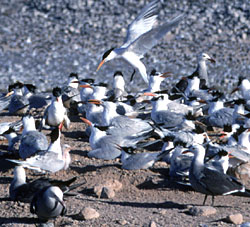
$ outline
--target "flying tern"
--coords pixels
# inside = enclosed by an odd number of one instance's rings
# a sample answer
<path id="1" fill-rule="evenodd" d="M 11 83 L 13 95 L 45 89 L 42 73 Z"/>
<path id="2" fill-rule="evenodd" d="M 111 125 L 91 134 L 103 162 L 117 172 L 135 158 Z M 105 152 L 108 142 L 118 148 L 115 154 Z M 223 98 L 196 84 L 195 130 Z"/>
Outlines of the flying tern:
<path id="1" fill-rule="evenodd" d="M 104 63 L 109 61 L 115 58 L 122 58 L 135 68 L 134 69 L 138 70 L 144 81 L 148 84 L 148 78 L 145 66 L 140 59 L 143 58 L 144 54 L 147 52 L 158 43 L 158 41 L 164 37 L 166 33 L 176 26 L 183 19 L 184 15 L 182 14 L 176 17 L 169 22 L 165 22 L 165 23 L 159 26 L 153 27 L 156 21 L 158 10 L 158 5 L 159 1 L 155 0 L 146 5 L 135 19 L 129 25 L 127 30 L 127 34 L 123 45 L 117 48 L 113 48 L 109 50 L 104 53 L 103 58 L 97 69 L 97 72 Z"/>

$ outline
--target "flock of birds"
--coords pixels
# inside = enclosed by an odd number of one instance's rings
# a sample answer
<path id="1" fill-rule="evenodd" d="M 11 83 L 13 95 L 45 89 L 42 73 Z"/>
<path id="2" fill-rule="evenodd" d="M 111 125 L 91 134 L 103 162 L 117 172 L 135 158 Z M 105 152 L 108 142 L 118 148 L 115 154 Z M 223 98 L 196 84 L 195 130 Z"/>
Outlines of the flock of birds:
<path id="1" fill-rule="evenodd" d="M 214 196 L 221 195 L 236 194 L 249 197 L 250 193 L 237 179 L 227 174 L 228 168 L 235 168 L 250 161 L 250 80 L 243 78 L 239 78 L 238 88 L 240 99 L 226 99 L 224 93 L 209 87 L 206 62 L 215 62 L 207 53 L 198 54 L 197 67 L 192 75 L 184 77 L 169 90 L 161 90 L 161 82 L 172 75 L 169 73 L 160 73 L 154 70 L 147 76 L 146 68 L 140 59 L 149 50 L 171 29 L 175 27 L 185 16 L 179 15 L 171 21 L 155 27 L 158 8 L 158 1 L 153 1 L 146 5 L 135 19 L 128 27 L 128 31 L 124 44 L 118 48 L 113 48 L 105 53 L 97 71 L 106 62 L 117 57 L 123 58 L 136 69 L 148 85 L 147 89 L 140 91 L 136 94 L 127 94 L 126 85 L 122 72 L 118 71 L 114 73 L 112 90 L 108 90 L 108 85 L 103 83 L 95 83 L 94 79 L 79 79 L 77 73 L 71 73 L 66 86 L 53 88 L 51 99 L 34 93 L 35 85 L 18 82 L 9 86 L 9 93 L 0 95 L 0 111 L 7 109 L 11 115 L 22 115 L 22 120 L 15 122 L 5 122 L 0 124 L 0 135 L 8 139 L 8 151 L 14 151 L 16 143 L 20 143 L 18 150 L 19 159 L 7 159 L 18 164 L 14 170 L 14 178 L 10 186 L 10 199 L 17 201 L 29 202 L 31 212 L 36 214 L 40 220 L 47 220 L 66 213 L 66 206 L 63 200 L 63 195 L 82 184 L 71 185 L 76 178 L 65 181 L 60 181 L 42 178 L 27 183 L 24 167 L 42 172 L 55 172 L 69 168 L 71 160 L 69 152 L 70 146 L 62 145 L 60 139 L 63 127 L 67 130 L 70 126 L 70 120 L 69 113 L 77 114 L 88 127 L 86 131 L 91 149 L 87 157 L 106 160 L 121 159 L 121 168 L 129 170 L 144 169 L 150 168 L 158 161 L 164 161 L 170 165 L 169 173 L 172 178 L 180 183 L 190 184 L 197 192 L 205 194 L 204 205 L 208 195 L 212 196 L 214 204 Z M 46 108 L 37 124 L 30 110 Z M 49 143 L 46 137 L 41 131 L 42 129 L 51 130 Z M 24 130 L 19 134 L 21 126 Z M 148 149 L 155 152 L 144 151 Z"/>

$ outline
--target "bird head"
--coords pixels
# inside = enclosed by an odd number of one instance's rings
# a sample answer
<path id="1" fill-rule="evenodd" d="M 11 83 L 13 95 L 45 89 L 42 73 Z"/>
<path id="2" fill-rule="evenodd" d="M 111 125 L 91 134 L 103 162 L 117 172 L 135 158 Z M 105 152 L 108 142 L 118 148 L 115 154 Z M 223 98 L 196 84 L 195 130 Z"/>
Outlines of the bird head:
<path id="1" fill-rule="evenodd" d="M 205 53 L 201 53 L 198 58 L 199 58 L 200 61 L 204 61 L 208 60 L 213 63 L 217 62 L 207 54 Z"/>
<path id="2" fill-rule="evenodd" d="M 102 60 L 99 65 L 96 71 L 98 71 L 104 63 L 111 60 L 115 58 L 116 55 L 114 51 L 112 50 L 116 49 L 114 47 L 106 51 L 103 55 Z"/>

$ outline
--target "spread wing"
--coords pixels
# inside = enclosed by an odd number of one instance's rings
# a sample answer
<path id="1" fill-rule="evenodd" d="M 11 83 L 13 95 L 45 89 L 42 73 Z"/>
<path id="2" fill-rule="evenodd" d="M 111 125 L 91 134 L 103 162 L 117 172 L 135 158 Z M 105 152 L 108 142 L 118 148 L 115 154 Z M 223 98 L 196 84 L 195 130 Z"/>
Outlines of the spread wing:
<path id="1" fill-rule="evenodd" d="M 167 32 L 178 25 L 180 21 L 184 18 L 184 14 L 181 14 L 169 22 L 164 23 L 164 24 L 153 29 L 143 34 L 139 37 L 129 46 L 129 50 L 130 50 L 136 54 L 136 55 L 141 57 L 148 51 L 157 44 L 159 40 L 163 38 Z"/>
<path id="2" fill-rule="evenodd" d="M 151 30 L 156 20 L 158 11 L 158 0 L 153 0 L 155 1 L 152 1 L 142 9 L 138 16 L 129 24 L 126 37 L 122 46 L 124 48 L 128 46 L 135 40 L 143 34 Z"/>

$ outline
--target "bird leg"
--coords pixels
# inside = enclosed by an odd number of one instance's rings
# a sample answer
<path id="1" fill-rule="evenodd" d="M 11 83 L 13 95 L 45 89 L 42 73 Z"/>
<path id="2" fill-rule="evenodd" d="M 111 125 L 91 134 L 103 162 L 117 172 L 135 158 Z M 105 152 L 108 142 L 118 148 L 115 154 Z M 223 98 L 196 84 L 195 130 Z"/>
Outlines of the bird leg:
<path id="1" fill-rule="evenodd" d="M 203 206 L 204 206 L 207 198 L 207 196 L 206 194 L 203 202 Z"/>

